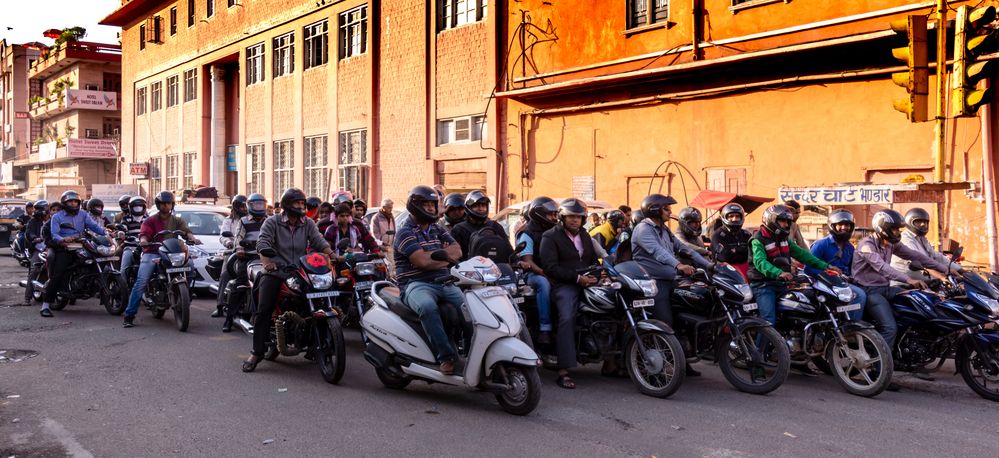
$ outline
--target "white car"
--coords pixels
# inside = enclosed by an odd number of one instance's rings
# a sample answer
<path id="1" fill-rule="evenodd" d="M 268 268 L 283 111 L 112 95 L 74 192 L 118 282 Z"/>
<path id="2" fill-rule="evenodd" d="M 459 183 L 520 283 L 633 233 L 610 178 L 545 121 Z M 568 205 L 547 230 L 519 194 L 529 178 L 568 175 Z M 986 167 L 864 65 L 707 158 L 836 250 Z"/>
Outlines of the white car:
<path id="1" fill-rule="evenodd" d="M 217 287 L 220 271 L 215 268 L 209 269 L 209 263 L 213 257 L 223 257 L 225 249 L 220 240 L 221 228 L 223 221 L 229 214 L 229 208 L 223 206 L 180 204 L 175 206 L 175 214 L 186 222 L 194 235 L 203 243 L 189 246 L 191 257 L 191 264 L 194 271 L 194 289 L 200 293 L 210 293 L 212 285 Z M 150 216 L 156 213 L 155 207 L 151 211 Z"/>

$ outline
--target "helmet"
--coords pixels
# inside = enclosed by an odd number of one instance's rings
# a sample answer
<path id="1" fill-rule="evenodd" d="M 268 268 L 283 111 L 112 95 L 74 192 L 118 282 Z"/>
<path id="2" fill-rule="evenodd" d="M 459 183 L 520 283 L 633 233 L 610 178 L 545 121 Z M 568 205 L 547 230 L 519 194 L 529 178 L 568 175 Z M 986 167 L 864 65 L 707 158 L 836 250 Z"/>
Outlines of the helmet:
<path id="1" fill-rule="evenodd" d="M 303 191 L 297 188 L 288 188 L 281 196 L 280 202 L 282 210 L 285 214 L 291 217 L 301 218 L 305 213 L 304 209 L 298 209 L 293 207 L 291 204 L 298 201 L 307 202 L 307 197 Z"/>
<path id="2" fill-rule="evenodd" d="M 63 193 L 60 198 L 60 203 L 67 213 L 71 215 L 75 215 L 79 211 L 82 200 L 79 195 L 76 191 L 69 190 Z M 77 206 L 72 209 L 66 204 L 71 201 L 77 201 Z"/>
<path id="3" fill-rule="evenodd" d="M 420 224 L 431 224 L 437 221 L 438 217 L 438 212 L 437 205 L 439 204 L 437 192 L 431 187 L 424 185 L 420 185 L 413 188 L 409 193 L 406 204 L 406 208 L 413 220 Z M 435 207 L 434 212 L 426 212 L 422 205 L 428 201 L 434 203 Z"/>
<path id="4" fill-rule="evenodd" d="M 233 213 L 239 217 L 246 216 L 247 212 L 246 202 L 247 200 L 246 196 L 242 195 L 237 195 L 232 198 L 231 203 L 231 208 Z"/>
<path id="5" fill-rule="evenodd" d="M 306 208 L 307 210 L 311 210 L 316 209 L 321 205 L 322 201 L 320 198 L 316 197 L 310 197 L 306 199 Z"/>
<path id="6" fill-rule="evenodd" d="M 127 207 L 132 216 L 136 216 L 136 217 L 145 215 L 147 206 L 147 202 L 142 196 L 136 196 L 131 198 L 127 204 Z"/>
<path id="7" fill-rule="evenodd" d="M 35 204 L 34 202 L 27 202 L 25 205 L 25 209 L 32 208 L 34 208 Z"/>
<path id="8" fill-rule="evenodd" d="M 552 213 L 558 213 L 560 210 L 559 205 L 552 199 L 548 197 L 542 196 L 534 199 L 529 205 L 529 209 L 526 214 L 529 221 L 538 223 L 545 230 L 549 229 L 556 224 L 545 216 Z"/>
<path id="9" fill-rule="evenodd" d="M 466 215 L 467 218 L 473 222 L 482 224 L 488 217 L 488 205 L 492 202 L 483 191 L 477 190 L 471 192 L 466 196 L 464 204 Z M 487 212 L 477 212 L 472 210 L 472 207 L 478 204 L 487 204 Z"/>
<path id="10" fill-rule="evenodd" d="M 640 223 L 645 217 L 644 212 L 640 209 L 632 211 L 632 223 L 633 227 Z"/>
<path id="11" fill-rule="evenodd" d="M 49 205 L 47 200 L 42 199 L 37 201 L 32 204 L 37 213 L 42 214 L 47 213 Z"/>
<path id="12" fill-rule="evenodd" d="M 905 225 L 905 221 L 900 213 L 894 210 L 881 210 L 872 217 L 872 226 L 877 236 L 881 239 L 893 244 L 898 243 L 901 239 L 901 230 Z"/>
<path id="13" fill-rule="evenodd" d="M 730 203 L 723 207 L 721 214 L 723 224 L 732 229 L 738 229 L 742 227 L 744 223 L 746 213 L 743 207 L 737 203 Z M 739 215 L 739 219 L 734 221 L 729 220 L 728 216 L 736 212 Z"/>
<path id="14" fill-rule="evenodd" d="M 645 217 L 657 220 L 661 219 L 661 211 L 664 207 L 676 204 L 677 202 L 674 198 L 660 194 L 653 194 L 644 198 L 641 203 L 641 210 Z"/>
<path id="15" fill-rule="evenodd" d="M 123 212 L 127 212 L 130 205 L 130 203 L 132 199 L 132 197 L 128 195 L 122 195 L 118 200 L 119 207 L 121 208 Z"/>
<path id="16" fill-rule="evenodd" d="M 581 216 L 584 220 L 587 215 L 587 208 L 584 202 L 575 198 L 566 198 L 559 205 L 559 220 L 564 223 L 564 218 L 567 216 Z"/>
<path id="17" fill-rule="evenodd" d="M 678 217 L 679 223 L 679 228 L 681 232 L 689 237 L 695 237 L 701 235 L 702 216 L 700 211 L 692 207 L 686 207 L 679 212 Z"/>
<path id="18" fill-rule="evenodd" d="M 176 204 L 175 198 L 173 193 L 169 191 L 160 191 L 154 198 L 154 205 L 158 211 L 162 211 L 160 207 L 161 204 L 170 203 Z"/>
<path id="19" fill-rule="evenodd" d="M 855 222 L 854 215 L 849 210 L 843 209 L 838 209 L 830 212 L 828 219 L 828 228 L 833 237 L 836 241 L 841 243 L 849 241 L 855 229 Z M 837 231 L 834 226 L 843 223 L 847 223 L 850 227 L 844 231 Z"/>
<path id="20" fill-rule="evenodd" d="M 346 203 L 352 203 L 352 199 L 349 195 L 342 193 L 336 196 L 331 203 L 335 207 L 341 204 Z"/>
<path id="21" fill-rule="evenodd" d="M 464 208 L 464 201 L 465 197 L 460 193 L 449 193 L 445 198 L 444 203 L 445 211 L 451 208 L 455 208 L 459 207 Z"/>
<path id="22" fill-rule="evenodd" d="M 87 199 L 83 201 L 80 207 L 83 211 L 89 211 L 89 209 L 90 199 Z"/>
<path id="23" fill-rule="evenodd" d="M 90 213 L 96 216 L 103 216 L 104 204 L 101 199 L 93 198 L 88 201 L 87 208 Z"/>
<path id="24" fill-rule="evenodd" d="M 779 240 L 784 239 L 790 234 L 790 224 L 793 223 L 793 215 L 791 209 L 784 205 L 772 205 L 764 211 L 762 219 L 763 226 L 766 227 L 773 237 Z M 784 228 L 778 223 L 782 220 L 788 222 L 788 229 Z"/>
<path id="25" fill-rule="evenodd" d="M 930 216 L 928 212 L 921 208 L 913 208 L 906 213 L 904 217 L 905 224 L 908 229 L 919 236 L 924 236 L 928 233 Z M 922 227 L 916 226 L 915 222 L 921 220 L 927 221 L 926 225 Z"/>
<path id="26" fill-rule="evenodd" d="M 615 230 L 621 226 L 625 219 L 625 216 L 623 212 L 619 210 L 613 210 L 608 212 L 605 218 L 605 221 L 609 221 L 611 223 L 611 227 L 615 229 Z"/>
<path id="27" fill-rule="evenodd" d="M 246 202 L 248 213 L 252 216 L 257 217 L 266 216 L 267 207 L 266 199 L 262 194 L 254 193 L 249 196 Z"/>

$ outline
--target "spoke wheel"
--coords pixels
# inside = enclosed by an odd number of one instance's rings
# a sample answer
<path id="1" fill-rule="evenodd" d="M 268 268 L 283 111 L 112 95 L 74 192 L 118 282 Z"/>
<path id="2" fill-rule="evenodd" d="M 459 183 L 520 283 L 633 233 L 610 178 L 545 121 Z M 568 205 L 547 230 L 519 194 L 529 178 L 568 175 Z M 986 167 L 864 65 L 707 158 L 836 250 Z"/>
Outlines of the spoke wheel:
<path id="1" fill-rule="evenodd" d="M 999 345 L 993 344 L 987 346 L 991 355 L 981 355 L 970 342 L 966 342 L 962 347 L 958 357 L 958 369 L 967 385 L 980 396 L 988 400 L 999 402 Z"/>
<path id="2" fill-rule="evenodd" d="M 341 325 L 339 319 L 335 317 L 326 318 L 326 323 L 317 323 L 317 326 L 327 326 L 325 331 L 317 329 L 318 362 L 321 373 L 325 381 L 331 384 L 337 384 L 344 374 L 346 362 L 344 339 Z"/>
<path id="3" fill-rule="evenodd" d="M 638 335 L 645 350 L 644 356 L 637 340 L 631 339 L 625 350 L 625 362 L 629 376 L 640 392 L 645 395 L 663 398 L 674 394 L 683 381 L 685 374 L 684 366 L 685 358 L 681 345 L 675 336 L 659 332 L 643 332 Z"/>
<path id="4" fill-rule="evenodd" d="M 830 368 L 834 376 L 843 388 L 852 394 L 868 397 L 876 396 L 885 390 L 893 377 L 893 361 L 887 345 L 882 336 L 873 330 L 869 329 L 865 329 L 845 333 L 843 343 L 831 342 L 826 349 L 826 355 L 825 360 L 829 362 Z"/>
<path id="5" fill-rule="evenodd" d="M 129 292 L 125 286 L 125 281 L 123 277 L 119 275 L 112 275 L 107 278 L 107 285 L 105 293 L 104 304 L 108 313 L 112 315 L 121 315 L 124 311 L 127 305 Z"/>
<path id="6" fill-rule="evenodd" d="M 723 334 L 719 340 L 717 360 L 720 368 L 726 379 L 738 390 L 754 394 L 766 394 L 776 389 L 786 380 L 790 367 L 789 349 L 780 334 L 770 326 L 744 329 L 742 335 L 742 346 L 737 342 L 730 333 Z"/>

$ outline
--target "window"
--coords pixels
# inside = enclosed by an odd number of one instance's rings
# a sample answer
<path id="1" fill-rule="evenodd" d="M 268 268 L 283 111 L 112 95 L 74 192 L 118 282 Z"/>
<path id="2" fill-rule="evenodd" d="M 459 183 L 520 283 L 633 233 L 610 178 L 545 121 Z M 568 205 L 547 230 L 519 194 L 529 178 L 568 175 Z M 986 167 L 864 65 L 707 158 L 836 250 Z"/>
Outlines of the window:
<path id="1" fill-rule="evenodd" d="M 171 155 L 166 157 L 166 190 L 173 191 L 178 191 L 178 169 L 179 155 Z"/>
<path id="2" fill-rule="evenodd" d="M 210 18 L 214 15 L 215 9 L 215 0 L 207 0 L 206 3 L 206 18 Z"/>
<path id="3" fill-rule="evenodd" d="M 356 197 L 363 198 L 367 195 L 368 173 L 366 142 L 366 130 L 353 131 L 340 133 L 340 155 L 339 166 L 340 188 L 349 191 Z"/>
<path id="4" fill-rule="evenodd" d="M 292 32 L 273 39 L 273 76 L 276 77 L 292 74 L 294 70 L 294 33 Z"/>
<path id="5" fill-rule="evenodd" d="M 145 49 L 146 37 L 146 28 L 145 24 L 139 26 L 139 47 L 140 51 Z"/>
<path id="6" fill-rule="evenodd" d="M 121 120 L 118 118 L 103 118 L 102 125 L 103 137 L 111 139 L 117 138 L 120 134 L 121 124 Z"/>
<path id="7" fill-rule="evenodd" d="M 150 194 L 159 192 L 163 190 L 163 185 L 160 165 L 161 167 L 161 158 L 151 158 L 149 165 L 150 188 L 149 190 Z"/>
<path id="8" fill-rule="evenodd" d="M 246 191 L 247 195 L 254 193 L 262 193 L 264 190 L 265 170 L 264 163 L 264 144 L 256 144 L 254 145 L 247 145 L 247 167 L 249 171 L 249 180 L 246 186 Z"/>
<path id="9" fill-rule="evenodd" d="M 284 190 L 293 186 L 294 161 L 293 140 L 275 141 L 273 147 L 274 169 L 274 191 L 275 193 L 274 200 L 277 201 Z"/>
<path id="10" fill-rule="evenodd" d="M 238 4 L 237 3 L 236 0 L 227 0 L 227 6 L 231 8 L 232 7 L 233 7 Z"/>
<path id="11" fill-rule="evenodd" d="M 466 117 L 447 119 L 438 121 L 438 145 L 443 145 L 455 143 L 466 143 L 479 141 L 483 139 L 486 132 L 486 120 L 485 115 L 478 115 Z"/>
<path id="12" fill-rule="evenodd" d="M 151 35 L 146 37 L 148 42 L 157 43 L 163 43 L 162 34 L 163 22 L 161 16 L 155 16 L 147 21 L 146 26 L 151 32 Z"/>
<path id="13" fill-rule="evenodd" d="M 307 137 L 304 140 L 304 151 L 305 173 L 304 192 L 310 196 L 322 196 L 326 194 L 327 184 L 327 156 L 328 138 L 325 134 L 321 136 Z"/>
<path id="14" fill-rule="evenodd" d="M 187 102 L 195 100 L 197 96 L 197 69 L 192 69 L 184 72 L 184 102 Z"/>
<path id="15" fill-rule="evenodd" d="M 193 27 L 195 24 L 195 0 L 187 0 L 187 7 L 188 27 Z"/>
<path id="16" fill-rule="evenodd" d="M 486 17 L 487 5 L 487 0 L 438 0 L 438 29 L 440 30 L 457 27 L 463 25 L 479 21 Z"/>
<path id="17" fill-rule="evenodd" d="M 304 27 L 304 43 L 305 47 L 304 64 L 306 69 L 325 64 L 328 59 L 328 21 L 324 20 L 308 26 Z"/>
<path id="18" fill-rule="evenodd" d="M 170 36 L 176 35 L 177 31 L 178 11 L 176 6 L 170 9 L 170 17 L 169 15 L 170 23 Z"/>
<path id="19" fill-rule="evenodd" d="M 249 85 L 261 82 L 264 80 L 263 74 L 264 64 L 264 44 L 262 43 L 246 48 L 246 84 Z"/>
<path id="20" fill-rule="evenodd" d="M 85 138 L 90 139 L 96 139 L 100 138 L 100 132 L 96 129 L 91 129 L 87 128 L 89 129 L 85 129 Z"/>
<path id="21" fill-rule="evenodd" d="M 166 104 L 168 108 L 179 104 L 179 77 L 176 75 L 167 78 L 167 91 L 166 96 L 167 102 Z"/>
<path id="22" fill-rule="evenodd" d="M 147 111 L 147 87 L 141 87 L 136 90 L 135 112 L 136 116 L 145 114 Z"/>
<path id="23" fill-rule="evenodd" d="M 345 12 L 340 14 L 340 58 L 346 58 L 362 54 L 366 51 L 367 27 L 367 6 L 365 5 Z"/>
<path id="24" fill-rule="evenodd" d="M 162 82 L 155 82 L 150 85 L 151 100 L 150 104 L 151 108 L 151 111 L 156 111 L 162 108 Z"/>
<path id="25" fill-rule="evenodd" d="M 628 7 L 628 28 L 634 28 L 663 22 L 668 19 L 668 8 L 669 4 L 668 0 L 629 0 Z M 652 9 L 648 8 L 652 2 Z"/>
<path id="26" fill-rule="evenodd" d="M 197 154 L 194 152 L 185 152 L 183 158 L 183 189 L 194 189 L 194 166 Z"/>

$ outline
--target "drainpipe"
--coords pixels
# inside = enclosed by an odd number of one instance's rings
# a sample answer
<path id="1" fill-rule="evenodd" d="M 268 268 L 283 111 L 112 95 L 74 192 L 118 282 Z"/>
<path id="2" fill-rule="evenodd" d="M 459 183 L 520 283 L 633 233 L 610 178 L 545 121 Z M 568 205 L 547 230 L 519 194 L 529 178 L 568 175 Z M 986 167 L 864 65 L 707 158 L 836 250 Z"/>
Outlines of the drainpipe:
<path id="1" fill-rule="evenodd" d="M 992 111 L 999 96 L 995 97 L 992 103 L 980 109 L 981 117 L 983 160 L 983 182 L 982 189 L 985 198 L 986 216 L 987 243 L 989 254 L 989 265 L 991 272 L 999 272 L 999 251 L 997 251 L 997 233 L 994 168 L 994 153 L 993 148 L 994 142 L 992 124 Z"/>
<path id="2" fill-rule="evenodd" d="M 225 131 L 226 122 L 225 103 L 225 70 L 221 65 L 217 64 L 211 67 L 211 114 L 210 167 L 209 186 L 213 186 L 225 195 L 226 152 Z"/>

